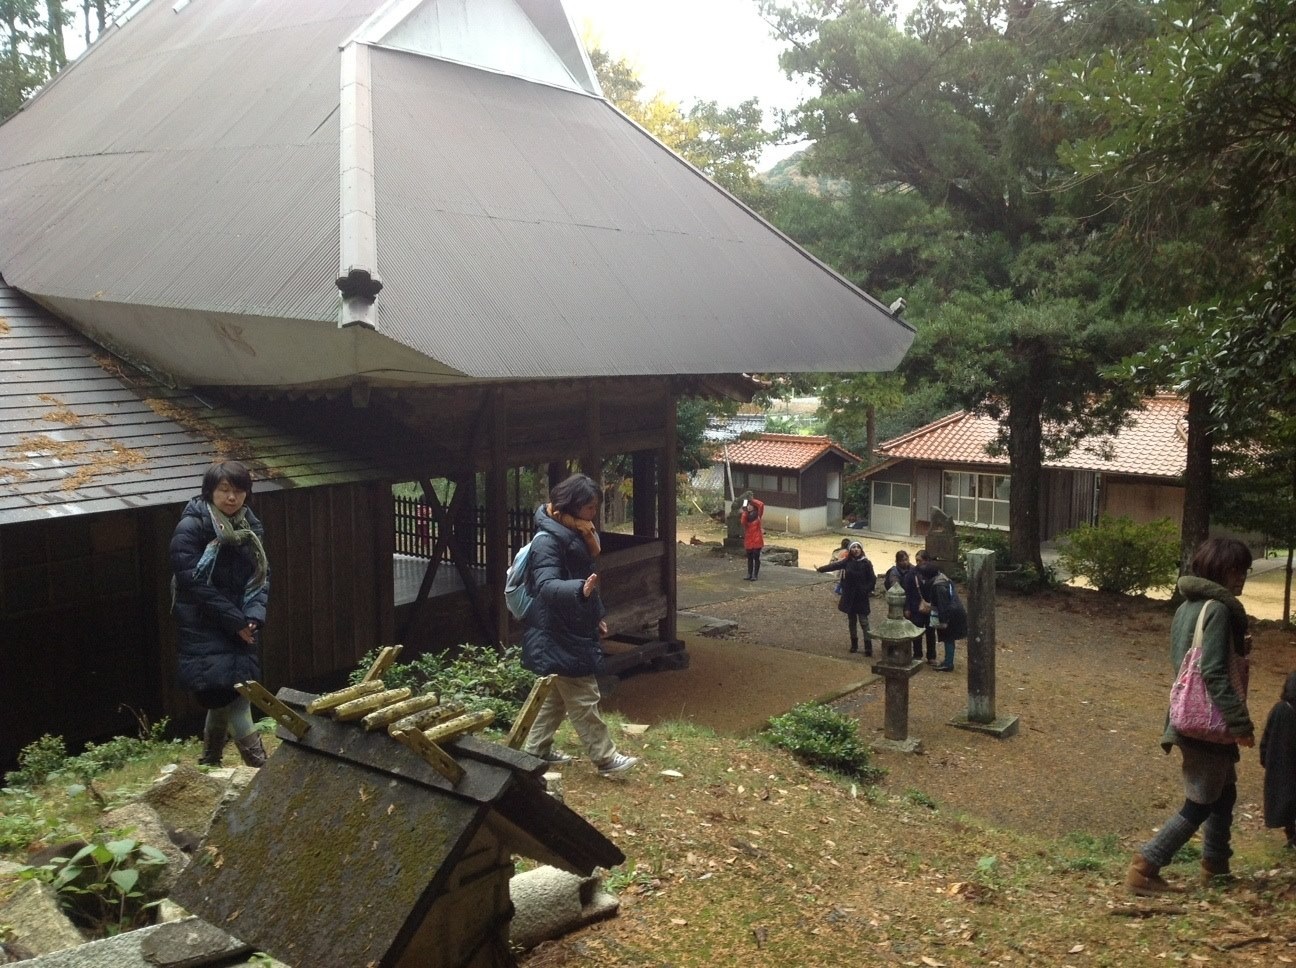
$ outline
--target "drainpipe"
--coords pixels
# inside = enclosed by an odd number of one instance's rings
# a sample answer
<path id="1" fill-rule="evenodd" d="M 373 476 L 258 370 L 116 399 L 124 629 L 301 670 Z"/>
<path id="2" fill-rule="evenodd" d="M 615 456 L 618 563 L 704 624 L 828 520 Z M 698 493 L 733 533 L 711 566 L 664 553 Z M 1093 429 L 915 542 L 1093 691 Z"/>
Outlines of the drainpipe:
<path id="1" fill-rule="evenodd" d="M 376 331 L 377 314 L 374 302 L 383 284 L 377 272 L 372 99 L 369 46 L 353 40 L 341 49 L 340 110 L 340 264 L 337 285 L 341 295 L 339 328 L 359 326 Z"/>

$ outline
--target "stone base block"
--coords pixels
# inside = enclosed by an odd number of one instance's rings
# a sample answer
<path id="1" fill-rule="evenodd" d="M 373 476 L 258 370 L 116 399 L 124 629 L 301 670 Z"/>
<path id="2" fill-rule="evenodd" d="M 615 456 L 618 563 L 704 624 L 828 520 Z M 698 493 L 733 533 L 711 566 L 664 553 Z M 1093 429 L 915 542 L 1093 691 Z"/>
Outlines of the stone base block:
<path id="1" fill-rule="evenodd" d="M 1018 716 L 999 717 L 990 722 L 979 722 L 970 720 L 965 714 L 949 721 L 949 725 L 970 731 L 983 733 L 1000 738 L 1007 738 L 1017 734 L 1019 726 L 1019 720 Z"/>
<path id="2" fill-rule="evenodd" d="M 921 740 L 915 737 L 908 737 L 903 740 L 892 740 L 881 738 L 870 742 L 870 748 L 877 751 L 888 752 L 896 752 L 912 754 L 922 753 L 923 749 Z"/>

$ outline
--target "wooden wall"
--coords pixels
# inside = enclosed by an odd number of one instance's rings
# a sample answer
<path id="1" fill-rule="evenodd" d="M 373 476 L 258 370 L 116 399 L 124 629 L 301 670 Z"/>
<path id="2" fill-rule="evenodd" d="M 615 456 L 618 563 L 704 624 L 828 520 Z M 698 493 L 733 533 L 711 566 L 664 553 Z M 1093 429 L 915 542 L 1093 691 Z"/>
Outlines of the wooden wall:
<path id="1" fill-rule="evenodd" d="M 169 714 L 180 728 L 193 728 L 202 713 L 176 682 L 176 634 L 170 611 L 169 543 L 183 505 L 166 506 L 11 525 L 0 531 L 0 732 L 0 761 L 10 768 L 18 751 L 44 733 L 64 735 L 71 744 L 136 731 L 135 709 L 154 720 Z M 254 493 L 253 506 L 266 527 L 266 546 L 271 565 L 271 593 L 263 645 L 263 680 L 271 692 L 284 685 L 306 687 L 343 678 L 367 650 L 393 641 L 390 485 L 385 482 Z"/>
<path id="2" fill-rule="evenodd" d="M 147 554 L 146 525 L 138 513 L 123 513 L 69 517 L 16 524 L 0 529 L 0 769 L 13 769 L 18 751 L 44 734 L 65 735 L 72 744 L 87 738 L 136 733 L 135 709 L 157 718 L 161 672 L 157 660 L 156 614 L 151 604 L 161 572 Z"/>
<path id="3" fill-rule="evenodd" d="M 1184 488 L 1180 485 L 1163 483 L 1144 479 L 1104 477 L 1101 493 L 1101 514 L 1112 517 L 1127 517 L 1138 523 L 1148 523 L 1168 517 L 1178 528 L 1182 524 Z"/>

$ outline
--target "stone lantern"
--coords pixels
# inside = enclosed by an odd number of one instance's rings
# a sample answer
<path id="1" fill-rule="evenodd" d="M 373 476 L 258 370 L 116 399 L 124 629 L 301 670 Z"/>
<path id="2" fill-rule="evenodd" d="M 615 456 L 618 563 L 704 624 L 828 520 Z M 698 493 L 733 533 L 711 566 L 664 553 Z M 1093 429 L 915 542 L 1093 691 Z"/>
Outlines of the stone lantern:
<path id="1" fill-rule="evenodd" d="M 885 592 L 888 614 L 887 619 L 872 632 L 882 640 L 882 656 L 880 661 L 872 666 L 872 671 L 885 679 L 884 739 L 875 741 L 872 747 L 913 753 L 921 751 L 921 741 L 908 735 L 909 680 L 923 667 L 923 661 L 912 657 L 912 641 L 923 631 L 904 617 L 905 593 L 898 583 Z"/>

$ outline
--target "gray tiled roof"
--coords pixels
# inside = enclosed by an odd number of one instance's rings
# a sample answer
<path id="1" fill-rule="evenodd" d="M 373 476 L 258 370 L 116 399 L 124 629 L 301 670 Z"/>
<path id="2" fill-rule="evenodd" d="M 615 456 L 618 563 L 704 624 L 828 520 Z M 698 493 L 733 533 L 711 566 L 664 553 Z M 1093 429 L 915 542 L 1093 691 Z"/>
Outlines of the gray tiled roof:
<path id="1" fill-rule="evenodd" d="M 150 4 L 91 49 L 0 131 L 0 269 L 12 283 L 126 356 L 151 362 L 187 384 L 273 385 L 347 382 L 360 375 L 387 383 L 628 375 L 891 369 L 907 350 L 913 331 L 680 160 L 600 98 L 416 54 L 376 48 L 371 51 L 373 144 L 378 332 L 338 328 L 340 45 L 380 0 L 201 0 L 173 14 L 170 4 Z"/>
<path id="2" fill-rule="evenodd" d="M 20 521 L 180 502 L 197 493 L 202 474 L 214 459 L 234 457 L 250 465 L 258 491 L 379 479 L 386 475 L 369 463 L 283 433 L 224 406 L 214 406 L 189 393 L 168 388 L 96 346 L 0 281 L 0 526 Z"/>

